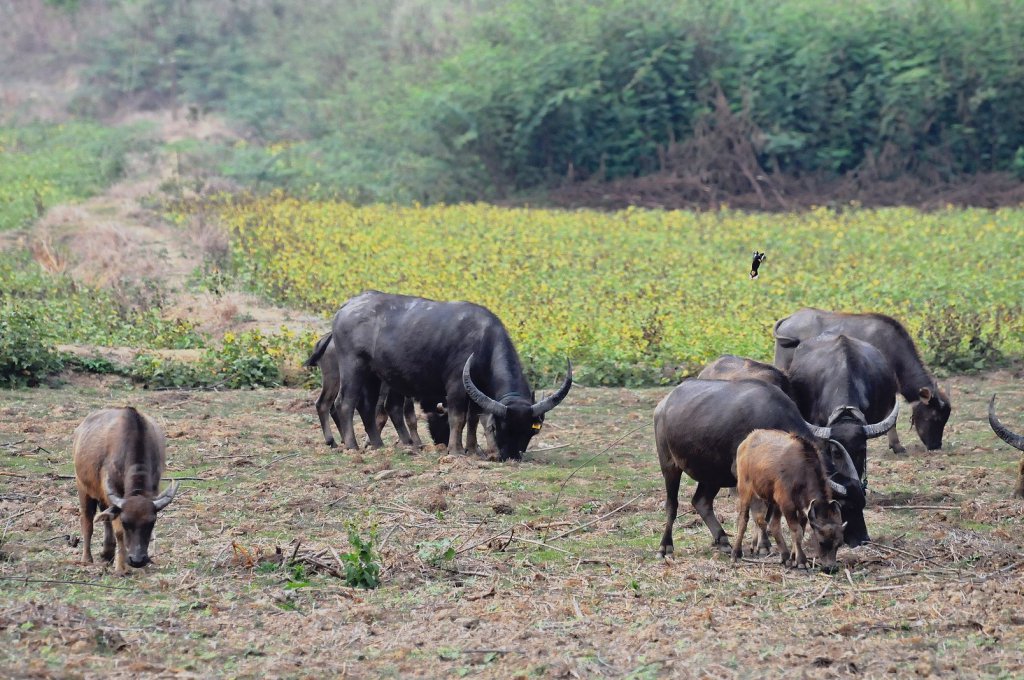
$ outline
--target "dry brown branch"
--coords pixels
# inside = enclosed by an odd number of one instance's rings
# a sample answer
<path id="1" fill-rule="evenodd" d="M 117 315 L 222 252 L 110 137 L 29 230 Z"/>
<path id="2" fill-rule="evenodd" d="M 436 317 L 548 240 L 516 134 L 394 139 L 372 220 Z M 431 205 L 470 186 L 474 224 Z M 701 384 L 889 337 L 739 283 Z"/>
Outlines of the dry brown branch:
<path id="1" fill-rule="evenodd" d="M 579 526 L 546 539 L 546 541 L 554 541 L 569 535 L 599 522 L 622 510 L 624 508 L 632 504 L 643 496 L 643 494 L 639 494 L 629 501 L 619 506 L 613 510 L 591 521 Z"/>
<path id="2" fill-rule="evenodd" d="M 94 587 L 112 590 L 134 590 L 133 588 L 121 586 L 113 586 L 91 582 L 75 580 L 40 579 L 18 576 L 0 576 L 0 579 L 16 582 L 31 583 L 42 583 L 66 585 L 81 585 L 90 587 Z"/>

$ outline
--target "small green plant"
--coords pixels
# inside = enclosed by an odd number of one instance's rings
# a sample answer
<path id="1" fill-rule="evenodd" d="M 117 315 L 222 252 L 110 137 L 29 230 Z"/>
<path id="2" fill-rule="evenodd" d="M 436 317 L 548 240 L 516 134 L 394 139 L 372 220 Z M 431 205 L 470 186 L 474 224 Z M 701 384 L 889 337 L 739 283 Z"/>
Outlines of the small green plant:
<path id="1" fill-rule="evenodd" d="M 416 544 L 417 552 L 418 557 L 425 563 L 435 567 L 439 567 L 453 561 L 456 555 L 455 549 L 451 540 L 443 540 L 424 541 Z"/>
<path id="2" fill-rule="evenodd" d="M 364 540 L 356 526 L 350 522 L 347 528 L 349 542 L 353 550 L 340 555 L 345 570 L 344 577 L 347 585 L 360 588 L 372 589 L 380 586 L 380 574 L 381 568 L 379 555 L 376 550 L 377 533 L 375 528 L 370 529 L 368 538 Z"/>
<path id="3" fill-rule="evenodd" d="M 291 563 L 288 568 L 288 578 L 287 582 L 284 586 L 286 590 L 294 590 L 309 586 L 311 583 L 308 578 L 304 565 L 300 563 Z"/>

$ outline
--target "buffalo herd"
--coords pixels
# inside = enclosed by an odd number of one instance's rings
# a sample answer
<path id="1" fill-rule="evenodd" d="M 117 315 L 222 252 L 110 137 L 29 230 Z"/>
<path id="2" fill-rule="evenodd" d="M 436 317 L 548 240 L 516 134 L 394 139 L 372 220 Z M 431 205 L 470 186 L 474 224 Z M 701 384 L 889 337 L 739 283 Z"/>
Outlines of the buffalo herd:
<path id="1" fill-rule="evenodd" d="M 892 452 L 905 452 L 894 430 L 901 395 L 911 405 L 913 426 L 927 449 L 940 449 L 951 402 L 925 367 L 908 332 L 897 320 L 881 314 L 835 313 L 806 307 L 774 324 L 774 365 L 726 354 L 674 388 L 654 409 L 655 444 L 666 490 L 666 522 L 660 549 L 662 557 L 673 553 L 672 530 L 679 506 L 678 493 L 683 472 L 697 483 L 691 503 L 711 534 L 714 546 L 739 560 L 750 513 L 759 527 L 752 548 L 767 553 L 773 536 L 784 564 L 806 566 L 803 539 L 809 525 L 812 551 L 822 569 L 834 569 L 839 544 L 855 547 L 870 540 L 864 516 L 868 474 L 867 440 L 887 434 Z M 324 386 L 315 405 L 326 444 L 336 446 L 328 418 L 333 420 L 347 449 L 358 449 L 353 420 L 358 412 L 370 447 L 382 447 L 381 429 L 390 417 L 402 445 L 422 447 L 417 428 L 416 404 L 425 412 L 431 439 L 453 454 L 480 453 L 476 427 L 483 423 L 486 446 L 502 460 L 519 459 L 551 410 L 566 398 L 572 386 L 572 364 L 567 361 L 564 380 L 552 394 L 537 400 L 509 334 L 497 316 L 480 305 L 366 291 L 348 300 L 335 314 L 330 332 L 318 341 L 305 366 L 320 366 Z M 175 498 L 176 482 L 159 494 L 158 486 L 165 467 L 165 437 L 157 422 L 130 407 L 93 412 L 74 432 L 73 454 L 80 501 L 85 563 L 92 561 L 90 543 L 95 519 L 105 522 L 104 560 L 113 561 L 117 545 L 116 574 L 149 563 L 148 546 L 157 515 Z M 739 517 L 736 545 L 732 546 L 712 507 L 718 492 L 725 487 L 737 487 Z M 994 396 L 989 406 L 989 421 L 997 436 L 1024 452 L 1024 435 L 1014 433 L 996 418 Z M 783 517 L 790 528 L 792 549 L 786 544 L 781 527 Z M 1015 494 L 1024 497 L 1024 460 Z"/>

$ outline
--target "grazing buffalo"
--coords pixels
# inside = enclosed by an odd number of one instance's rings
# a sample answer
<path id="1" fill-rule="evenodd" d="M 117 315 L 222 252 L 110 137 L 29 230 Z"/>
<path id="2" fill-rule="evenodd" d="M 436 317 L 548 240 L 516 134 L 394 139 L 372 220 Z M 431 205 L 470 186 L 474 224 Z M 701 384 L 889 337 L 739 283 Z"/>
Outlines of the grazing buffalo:
<path id="1" fill-rule="evenodd" d="M 724 530 L 714 514 L 713 501 L 720 488 L 736 486 L 736 453 L 739 445 L 754 429 L 773 429 L 785 431 L 815 442 L 826 469 L 829 485 L 840 500 L 845 518 L 863 523 L 864 495 L 852 461 L 841 445 L 833 441 L 818 441 L 794 402 L 776 387 L 757 380 L 731 381 L 691 379 L 684 381 L 660 402 L 654 412 L 655 440 L 667 495 L 667 520 L 660 551 L 663 556 L 673 552 L 672 528 L 678 509 L 678 494 L 681 476 L 684 472 L 698 483 L 691 503 L 710 531 L 715 545 L 721 549 L 728 549 L 730 545 Z"/>
<path id="2" fill-rule="evenodd" d="M 328 415 L 333 419 L 339 430 L 343 430 L 336 406 L 336 401 L 340 391 L 341 379 L 337 356 L 331 332 L 319 338 L 310 356 L 303 365 L 307 367 L 319 366 L 322 373 L 322 390 L 315 404 L 326 444 L 333 448 L 337 446 L 328 421 Z M 418 433 L 414 401 L 389 389 L 387 385 L 382 385 L 374 407 L 374 418 L 379 432 L 390 416 L 402 444 L 419 448 L 423 445 Z M 435 423 L 444 420 L 430 410 L 428 414 L 428 425 L 435 443 L 447 443 L 447 432 L 446 421 L 443 429 Z"/>
<path id="3" fill-rule="evenodd" d="M 895 375 L 899 393 L 913 405 L 911 421 L 922 441 L 929 450 L 941 449 L 943 432 L 951 411 L 950 401 L 925 368 L 909 334 L 899 322 L 889 316 L 873 313 L 862 314 L 838 313 L 809 308 L 804 308 L 789 316 L 779 320 L 774 326 L 775 348 L 774 364 L 788 374 L 795 351 L 801 342 L 827 332 L 849 336 L 872 344 L 886 357 Z M 889 433 L 890 448 L 898 452 L 904 451 L 893 428 Z"/>
<path id="4" fill-rule="evenodd" d="M 803 342 L 796 348 L 789 372 L 795 401 L 807 422 L 826 428 L 819 436 L 839 440 L 849 452 L 862 479 L 865 471 L 868 439 L 883 435 L 894 426 L 898 412 L 895 375 L 883 354 L 871 344 L 843 335 L 824 334 Z"/>
<path id="5" fill-rule="evenodd" d="M 1014 448 L 1020 451 L 1024 452 L 1024 435 L 1016 433 L 1010 430 L 1001 423 L 996 416 L 994 405 L 996 397 L 994 394 L 990 402 L 988 415 L 990 425 L 993 430 L 1001 439 Z M 1022 457 L 1019 465 L 1018 476 L 1014 495 L 1018 497 L 1024 497 L 1024 457 Z"/>
<path id="6" fill-rule="evenodd" d="M 783 392 L 792 397 L 791 387 L 789 379 L 784 372 L 774 366 L 747 358 L 734 355 L 725 354 L 709 364 L 698 374 L 697 378 L 704 379 L 735 380 L 750 379 L 757 379 L 780 388 Z"/>
<path id="7" fill-rule="evenodd" d="M 501 459 L 519 458 L 533 436 L 540 430 L 544 414 L 560 404 L 572 386 L 571 362 L 563 384 L 555 393 L 536 403 L 511 338 L 499 319 L 484 307 L 466 302 L 440 302 L 422 298 L 367 291 L 347 301 L 333 317 L 333 338 L 337 348 L 341 379 L 339 411 L 344 442 L 347 448 L 357 448 L 352 423 L 354 411 L 359 411 L 373 448 L 382 444 L 367 397 L 376 397 L 382 382 L 424 404 L 445 403 L 450 429 L 448 448 L 451 453 L 463 453 L 462 432 L 469 421 L 466 443 L 470 450 L 477 449 L 475 421 L 481 413 L 491 415 L 494 444 Z"/>
<path id="8" fill-rule="evenodd" d="M 782 565 L 806 566 L 806 558 L 802 547 L 805 525 L 809 522 L 814 545 L 823 569 L 833 571 L 836 566 L 836 551 L 843 542 L 843 527 L 840 504 L 832 499 L 822 463 L 814 444 L 791 433 L 775 430 L 754 430 L 741 443 L 737 451 L 738 531 L 732 557 L 734 564 L 742 555 L 742 542 L 749 519 L 750 505 L 757 499 L 767 503 L 770 529 L 780 549 Z M 791 533 L 794 546 L 793 554 L 788 550 L 781 529 L 781 516 L 785 516 Z"/>
<path id="9" fill-rule="evenodd" d="M 97 411 L 88 416 L 75 430 L 73 441 L 73 457 L 80 504 L 80 519 L 83 538 L 83 562 L 92 563 L 91 540 L 95 520 L 105 521 L 105 534 L 102 558 L 110 562 L 115 557 L 115 536 L 118 550 L 115 575 L 124 575 L 128 572 L 126 564 L 139 569 L 149 563 L 148 546 L 158 513 L 172 501 L 178 486 L 176 481 L 158 496 L 159 482 L 165 468 L 165 435 L 157 423 L 132 407 Z M 101 512 L 95 515 L 98 506 Z"/>

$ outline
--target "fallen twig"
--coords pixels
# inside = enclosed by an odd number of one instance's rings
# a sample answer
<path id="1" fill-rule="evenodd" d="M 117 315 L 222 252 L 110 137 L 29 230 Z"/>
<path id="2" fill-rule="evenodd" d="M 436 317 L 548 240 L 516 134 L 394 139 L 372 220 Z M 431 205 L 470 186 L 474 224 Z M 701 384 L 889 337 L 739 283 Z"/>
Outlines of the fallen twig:
<path id="1" fill-rule="evenodd" d="M 35 579 L 27 577 L 15 576 L 0 576 L 0 580 L 5 580 L 28 583 L 46 583 L 66 585 L 80 585 L 115 590 L 134 590 L 132 588 L 121 586 L 113 586 L 85 581 L 71 580 L 41 579 Z"/>
<path id="2" fill-rule="evenodd" d="M 813 605 L 824 597 L 830 588 L 832 584 L 827 582 L 825 586 L 822 590 L 814 599 L 799 608 L 802 609 L 806 609 Z"/>
<path id="3" fill-rule="evenodd" d="M 279 461 L 291 458 L 298 456 L 302 452 L 296 452 L 284 455 L 276 457 L 261 467 L 261 469 L 266 469 Z"/>
<path id="4" fill-rule="evenodd" d="M 21 440 L 13 441 L 10 442 L 0 443 L 0 448 L 11 446 L 13 446 L 26 442 L 26 438 Z"/>
<path id="5" fill-rule="evenodd" d="M 552 537 L 544 539 L 547 542 L 554 541 L 586 528 L 603 520 L 618 512 L 624 508 L 632 504 L 641 498 L 644 494 L 640 494 L 611 511 L 591 521 L 584 524 L 563 532 Z"/>
<path id="6" fill-rule="evenodd" d="M 567 555 L 572 555 L 572 553 L 568 551 L 541 541 L 532 540 L 513 535 L 511 539 L 516 541 L 535 545 L 557 551 Z"/>
<path id="7" fill-rule="evenodd" d="M 8 472 L 4 471 L 0 471 L 0 475 L 18 478 L 27 478 L 27 476 L 25 475 Z"/>
<path id="8" fill-rule="evenodd" d="M 491 541 L 502 537 L 511 530 L 514 536 L 514 527 L 511 527 L 489 537 L 467 546 L 462 547 L 455 551 L 457 555 L 471 550 L 481 545 L 487 544 Z"/>
<path id="9" fill-rule="evenodd" d="M 961 510 L 960 506 L 927 505 L 894 505 L 878 504 L 877 507 L 896 510 Z"/>
<path id="10" fill-rule="evenodd" d="M 599 456 L 606 452 L 613 446 L 634 433 L 651 425 L 649 422 L 632 429 L 613 440 L 603 448 L 582 462 L 563 480 L 552 506 L 553 508 L 557 506 L 565 486 L 575 475 L 580 470 Z"/>

